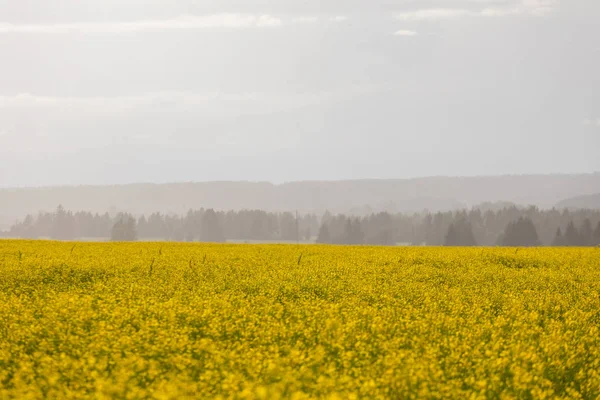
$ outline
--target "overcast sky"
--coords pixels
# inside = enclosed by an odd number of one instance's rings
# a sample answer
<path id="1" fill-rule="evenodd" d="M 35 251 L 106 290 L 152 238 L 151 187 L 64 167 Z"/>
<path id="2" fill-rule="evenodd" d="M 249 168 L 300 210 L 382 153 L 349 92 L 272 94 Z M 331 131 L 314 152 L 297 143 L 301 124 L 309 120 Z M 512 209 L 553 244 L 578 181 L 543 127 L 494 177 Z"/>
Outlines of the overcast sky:
<path id="1" fill-rule="evenodd" d="M 178 0 L 0 0 L 0 187 L 63 184 L 231 180 L 266 180 L 276 182 L 312 179 L 395 178 L 437 175 L 482 175 L 516 173 L 593 172 L 600 168 L 600 0 L 220 0 L 206 1 Z"/>

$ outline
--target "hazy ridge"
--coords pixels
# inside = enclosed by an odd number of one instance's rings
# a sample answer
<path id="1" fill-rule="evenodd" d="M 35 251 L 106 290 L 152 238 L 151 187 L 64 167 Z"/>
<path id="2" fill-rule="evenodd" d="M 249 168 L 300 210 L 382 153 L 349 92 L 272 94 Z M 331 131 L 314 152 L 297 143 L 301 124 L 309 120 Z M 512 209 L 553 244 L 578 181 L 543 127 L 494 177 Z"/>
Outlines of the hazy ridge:
<path id="1" fill-rule="evenodd" d="M 280 211 L 321 212 L 326 211 L 363 214 L 375 211 L 414 212 L 425 210 L 440 211 L 469 207 L 486 202 L 510 202 L 523 205 L 535 205 L 541 208 L 552 208 L 565 199 L 600 193 L 600 173 L 568 175 L 536 175 L 469 177 L 435 177 L 408 179 L 382 180 L 307 181 L 274 184 L 267 182 L 211 182 L 156 184 L 136 184 L 105 186 L 73 186 L 0 189 L 0 226 L 7 226 L 28 213 L 36 213 L 41 210 L 51 211 L 60 203 L 67 209 L 97 212 L 118 211 L 147 214 L 158 211 L 165 213 L 183 213 L 192 208 L 212 208 L 224 210 L 259 209 L 270 211 Z"/>
<path id="2" fill-rule="evenodd" d="M 600 209 L 600 193 L 594 193 L 596 194 L 583 195 L 570 198 L 560 201 L 557 205 L 557 207 L 562 208 L 579 209 L 583 208 L 594 209 Z"/>

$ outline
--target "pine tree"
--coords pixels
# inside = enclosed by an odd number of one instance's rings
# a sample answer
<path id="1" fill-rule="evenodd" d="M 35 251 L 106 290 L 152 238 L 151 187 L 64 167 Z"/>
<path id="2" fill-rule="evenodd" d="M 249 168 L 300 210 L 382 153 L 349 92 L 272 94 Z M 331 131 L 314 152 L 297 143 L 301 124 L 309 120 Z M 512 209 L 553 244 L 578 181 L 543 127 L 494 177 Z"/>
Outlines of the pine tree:
<path id="1" fill-rule="evenodd" d="M 589 218 L 586 218 L 582 223 L 582 224 L 579 230 L 579 237 L 580 245 L 583 246 L 591 246 L 593 242 L 593 230 L 591 222 Z"/>
<path id="2" fill-rule="evenodd" d="M 216 212 L 212 209 L 207 209 L 204 213 L 202 221 L 201 232 L 201 241 L 206 242 L 214 242 L 216 243 L 223 242 L 226 240 L 221 223 L 219 217 Z"/>
<path id="3" fill-rule="evenodd" d="M 357 220 L 347 219 L 344 232 L 344 244 L 348 244 L 355 245 L 364 243 L 364 234 L 362 231 L 361 224 L 360 220 L 356 219 Z"/>
<path id="4" fill-rule="evenodd" d="M 127 241 L 133 241 L 137 240 L 137 234 L 136 221 L 133 217 L 121 214 L 117 216 L 117 222 L 113 226 L 111 232 L 111 241 L 118 241 L 122 242 Z"/>
<path id="5" fill-rule="evenodd" d="M 124 231 L 123 224 L 124 226 L 122 219 L 120 219 L 114 224 L 111 230 L 111 241 L 122 241 L 123 235 L 123 229 Z"/>
<path id="6" fill-rule="evenodd" d="M 74 222 L 73 213 L 66 211 L 62 205 L 59 205 L 54 216 L 54 221 L 52 231 L 52 237 L 56 239 L 65 240 L 71 240 L 75 238 L 74 231 Z"/>
<path id="7" fill-rule="evenodd" d="M 600 221 L 599 221 L 594 231 L 593 238 L 593 245 L 598 246 L 600 246 Z"/>
<path id="8" fill-rule="evenodd" d="M 520 217 L 515 221 L 509 222 L 502 237 L 500 245 L 504 246 L 515 247 L 521 246 L 528 247 L 540 246 L 539 238 L 535 227 L 530 218 Z"/>
<path id="9" fill-rule="evenodd" d="M 580 243 L 579 235 L 577 230 L 573 221 L 570 221 L 567 226 L 565 233 L 564 241 L 566 246 L 578 246 Z"/>
<path id="10" fill-rule="evenodd" d="M 459 235 L 461 239 L 461 246 L 476 246 L 477 244 L 473 232 L 471 223 L 465 218 L 461 218 L 456 224 L 455 226 Z"/>
<path id="11" fill-rule="evenodd" d="M 147 231 L 148 223 L 144 215 L 143 215 L 138 219 L 137 226 L 137 230 L 140 237 L 144 238 L 148 236 Z"/>
<path id="12" fill-rule="evenodd" d="M 136 241 L 137 239 L 137 233 L 136 220 L 132 217 L 130 216 L 127 220 L 125 224 L 125 241 Z"/>
<path id="13" fill-rule="evenodd" d="M 451 223 L 448 229 L 445 239 L 444 245 L 447 246 L 459 246 L 459 239 L 455 228 L 453 223 Z"/>
<path id="14" fill-rule="evenodd" d="M 564 239 L 562 233 L 560 226 L 557 230 L 555 237 L 552 243 L 552 246 L 556 247 L 560 247 L 565 245 Z"/>
<path id="15" fill-rule="evenodd" d="M 474 236 L 471 223 L 467 219 L 467 218 L 462 215 L 456 218 L 455 221 L 450 224 L 447 232 L 445 237 L 444 244 L 446 246 L 477 246 Z"/>
<path id="16" fill-rule="evenodd" d="M 323 223 L 320 228 L 319 231 L 317 239 L 317 243 L 322 244 L 324 244 L 331 243 L 331 239 L 329 231 L 329 229 L 326 223 Z"/>

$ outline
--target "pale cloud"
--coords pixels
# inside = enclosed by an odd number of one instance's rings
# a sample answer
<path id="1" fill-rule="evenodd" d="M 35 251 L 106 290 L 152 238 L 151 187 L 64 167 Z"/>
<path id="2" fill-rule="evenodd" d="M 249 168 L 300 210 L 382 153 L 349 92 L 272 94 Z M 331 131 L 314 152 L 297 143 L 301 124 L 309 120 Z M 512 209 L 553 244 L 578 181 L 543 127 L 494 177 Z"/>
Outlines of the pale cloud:
<path id="1" fill-rule="evenodd" d="M 600 118 L 593 120 L 595 119 L 593 119 L 588 118 L 583 120 L 583 125 L 586 126 L 591 127 L 595 127 L 600 128 Z"/>
<path id="2" fill-rule="evenodd" d="M 394 33 L 395 36 L 401 36 L 412 37 L 417 35 L 417 33 L 416 31 L 406 30 L 399 30 Z"/>
<path id="3" fill-rule="evenodd" d="M 334 16 L 330 18 L 330 21 L 335 22 L 344 22 L 348 20 L 349 18 L 347 16 L 339 15 L 338 16 Z"/>
<path id="4" fill-rule="evenodd" d="M 553 11 L 556 6 L 556 1 L 552 0 L 522 0 L 515 3 L 509 3 L 502 7 L 487 7 L 480 9 L 452 8 L 434 8 L 422 9 L 400 12 L 395 15 L 396 19 L 404 21 L 432 21 L 452 19 L 464 17 L 499 17 L 519 15 L 530 15 L 539 16 L 547 14 Z M 487 4 L 487 1 L 477 3 Z"/>
<path id="5" fill-rule="evenodd" d="M 538 15 L 542 15 L 553 11 L 557 4 L 557 0 L 522 0 L 522 8 L 526 10 L 531 14 Z"/>
<path id="6" fill-rule="evenodd" d="M 115 113 L 137 109 L 151 109 L 155 107 L 194 110 L 210 116 L 226 116 L 248 114 L 261 114 L 274 112 L 313 105 L 328 104 L 379 91 L 381 87 L 369 85 L 349 87 L 333 91 L 323 91 L 300 93 L 279 93 L 257 92 L 237 93 L 215 92 L 196 93 L 192 92 L 168 91 L 152 92 L 128 96 L 93 96 L 81 97 L 45 96 L 23 93 L 13 96 L 0 96 L 0 109 L 42 109 L 63 110 L 70 113 L 73 109 L 80 112 L 103 113 Z"/>
<path id="7" fill-rule="evenodd" d="M 322 21 L 332 23 L 341 23 L 347 21 L 349 17 L 342 15 L 338 15 L 323 19 L 318 16 L 312 15 L 300 16 L 286 19 L 268 14 L 259 15 L 235 14 L 189 15 L 184 15 L 174 18 L 158 20 L 146 20 L 111 22 L 75 22 L 52 24 L 20 24 L 0 22 L 0 34 L 68 34 L 72 33 L 79 34 L 118 34 L 142 32 L 155 32 L 181 30 L 220 29 L 274 28 L 283 26 L 288 23 L 299 24 L 314 24 Z"/>
<path id="8" fill-rule="evenodd" d="M 316 23 L 319 21 L 319 17 L 315 16 L 300 16 L 302 17 L 297 17 L 292 20 L 292 22 L 297 23 L 302 23 L 311 24 Z"/>
<path id="9" fill-rule="evenodd" d="M 216 14 L 212 15 L 185 15 L 170 19 L 154 20 L 143 20 L 123 22 L 76 22 L 52 24 L 26 24 L 0 23 L 0 33 L 43 33 L 47 34 L 58 33 L 124 33 L 148 31 L 183 30 L 222 28 L 232 29 L 278 27 L 283 25 L 283 20 L 277 17 L 268 14 L 260 15 L 234 14 Z"/>
<path id="10" fill-rule="evenodd" d="M 261 93 L 223 93 L 219 92 L 205 93 L 197 93 L 173 91 L 160 91 L 127 96 L 83 96 L 79 97 L 59 96 L 47 96 L 24 93 L 13 96 L 0 96 L 0 109 L 45 109 L 68 110 L 76 109 L 80 112 L 103 113 L 114 113 L 137 109 L 145 109 L 154 107 L 191 108 L 198 108 L 210 114 L 219 115 L 225 110 L 232 109 L 257 112 L 268 107 L 271 99 L 269 95 Z M 281 102 L 285 99 L 276 98 Z"/>
<path id="11" fill-rule="evenodd" d="M 472 12 L 462 9 L 421 9 L 419 10 L 409 11 L 396 14 L 396 18 L 400 20 L 409 21 L 422 21 L 433 20 L 448 19 L 468 15 Z"/>

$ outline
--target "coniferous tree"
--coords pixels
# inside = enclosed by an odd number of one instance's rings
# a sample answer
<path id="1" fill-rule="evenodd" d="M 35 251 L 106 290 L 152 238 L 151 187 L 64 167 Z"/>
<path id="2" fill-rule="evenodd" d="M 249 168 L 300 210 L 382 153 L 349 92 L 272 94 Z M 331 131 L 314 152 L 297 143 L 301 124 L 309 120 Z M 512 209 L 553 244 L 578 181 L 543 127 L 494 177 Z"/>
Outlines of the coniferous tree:
<path id="1" fill-rule="evenodd" d="M 282 240 L 291 241 L 296 240 L 298 233 L 297 231 L 296 220 L 293 214 L 289 212 L 286 212 L 279 215 L 279 225 L 280 239 Z"/>
<path id="2" fill-rule="evenodd" d="M 447 246 L 460 246 L 459 241 L 459 239 L 456 230 L 454 226 L 454 223 L 451 223 L 449 227 L 445 238 L 445 242 L 444 245 Z"/>
<path id="3" fill-rule="evenodd" d="M 552 243 L 552 246 L 556 247 L 560 247 L 565 245 L 564 238 L 562 234 L 562 233 L 560 226 L 557 230 L 555 237 Z"/>
<path id="4" fill-rule="evenodd" d="M 128 241 L 136 241 L 137 239 L 137 226 L 135 218 L 134 218 L 130 216 L 126 219 L 125 228 L 125 240 Z"/>
<path id="5" fill-rule="evenodd" d="M 317 243 L 322 244 L 324 244 L 331 243 L 331 239 L 328 226 L 326 223 L 323 223 L 320 228 L 319 231 L 317 239 Z"/>
<path id="6" fill-rule="evenodd" d="M 453 223 L 451 223 L 449 227 L 445 238 L 444 245 L 447 246 L 476 246 L 476 241 L 473 232 L 471 223 L 463 216 L 458 216 Z"/>
<path id="7" fill-rule="evenodd" d="M 389 229 L 381 229 L 377 234 L 377 235 L 372 238 L 373 240 L 372 242 L 368 242 L 369 244 L 373 244 L 385 246 L 392 246 L 396 244 L 394 237 L 393 231 Z"/>
<path id="8" fill-rule="evenodd" d="M 593 238 L 593 245 L 598 246 L 600 246 L 600 221 L 599 221 L 594 231 Z"/>
<path id="9" fill-rule="evenodd" d="M 142 239 L 147 236 L 147 231 L 148 227 L 147 226 L 148 224 L 146 219 L 143 215 L 138 219 L 137 226 L 137 230 L 139 235 Z"/>
<path id="10" fill-rule="evenodd" d="M 455 228 L 459 234 L 461 238 L 461 246 L 476 246 L 477 244 L 473 232 L 472 228 L 472 224 L 465 218 L 460 218 L 455 225 Z"/>
<path id="11" fill-rule="evenodd" d="M 202 221 L 201 237 L 201 241 L 206 242 L 213 242 L 217 243 L 226 241 L 220 219 L 216 212 L 212 209 L 209 209 L 204 212 L 204 215 Z"/>
<path id="12" fill-rule="evenodd" d="M 353 227 L 353 223 L 351 219 L 347 219 L 345 224 L 344 231 L 344 233 L 342 243 L 345 244 L 353 244 L 353 237 L 352 239 L 353 233 L 352 234 Z"/>
<path id="13" fill-rule="evenodd" d="M 352 231 L 352 235 L 353 243 L 351 244 L 364 244 L 364 233 L 362 227 L 361 220 L 357 218 L 354 222 Z"/>
<path id="14" fill-rule="evenodd" d="M 540 245 L 539 238 L 535 227 L 531 219 L 526 217 L 521 217 L 515 221 L 509 223 L 506 228 L 501 240 L 501 245 L 504 246 L 516 247 L 518 246 L 531 247 Z"/>
<path id="15" fill-rule="evenodd" d="M 137 226 L 138 236 L 147 239 L 170 240 L 223 240 L 227 238 L 242 240 L 276 240 L 285 237 L 295 239 L 297 226 L 303 238 L 310 238 L 308 230 L 315 235 L 325 224 L 328 235 L 320 235 L 321 239 L 329 243 L 356 243 L 392 245 L 397 242 L 436 245 L 472 245 L 476 242 L 482 245 L 503 244 L 505 231 L 509 222 L 525 216 L 532 221 L 542 243 L 546 245 L 600 245 L 600 210 L 541 210 L 530 208 L 507 207 L 498 210 L 449 212 L 405 214 L 390 214 L 385 212 L 352 219 L 348 225 L 348 216 L 325 214 L 322 221 L 315 215 L 299 216 L 297 225 L 293 215 L 254 210 L 232 211 L 226 213 L 215 213 L 222 232 L 219 239 L 207 238 L 206 228 L 211 224 L 203 224 L 205 209 L 191 210 L 184 216 L 168 215 L 157 213 L 140 217 Z M 119 220 L 120 216 L 112 217 L 108 213 L 100 214 L 79 211 L 74 213 L 59 206 L 55 212 L 41 212 L 36 216 L 28 216 L 10 227 L 5 236 L 26 238 L 47 237 L 60 239 L 91 238 L 110 238 L 114 226 Z M 519 239 L 515 244 L 524 243 Z M 556 235 L 560 226 L 560 235 Z M 469 225 L 473 228 L 464 228 Z"/>
<path id="16" fill-rule="evenodd" d="M 27 215 L 26 217 L 21 224 L 22 233 L 21 236 L 25 238 L 36 238 L 35 221 L 32 215 Z"/>
<path id="17" fill-rule="evenodd" d="M 593 240 L 593 230 L 591 222 L 589 218 L 587 218 L 583 221 L 579 231 L 579 246 L 592 246 Z"/>
<path id="18" fill-rule="evenodd" d="M 113 226 L 111 230 L 111 235 L 110 240 L 113 241 L 123 241 L 124 233 L 124 224 L 123 220 L 118 220 Z"/>
<path id="19" fill-rule="evenodd" d="M 182 227 L 183 231 L 184 239 L 186 242 L 190 242 L 194 241 L 195 236 L 194 223 L 195 218 L 193 210 L 189 209 L 183 221 Z"/>
<path id="20" fill-rule="evenodd" d="M 129 241 L 133 241 L 137 240 L 137 236 L 136 221 L 133 217 L 121 214 L 117 216 L 117 221 L 113 226 L 111 232 L 111 241 L 118 241 L 122 242 Z"/>
<path id="21" fill-rule="evenodd" d="M 564 238 L 566 247 L 567 246 L 578 246 L 580 242 L 579 234 L 577 230 L 573 221 L 570 221 L 567 226 L 567 228 L 565 232 L 565 236 Z"/>
<path id="22" fill-rule="evenodd" d="M 362 229 L 364 233 L 364 243 L 367 244 L 390 246 L 396 244 L 395 236 L 394 221 L 390 213 L 385 212 L 377 213 L 364 218 L 361 222 Z"/>
<path id="23" fill-rule="evenodd" d="M 356 219 L 357 220 L 348 219 L 345 226 L 343 243 L 348 244 L 355 245 L 364 243 L 364 234 L 362 231 L 360 220 Z"/>
<path id="24" fill-rule="evenodd" d="M 337 215 L 332 217 L 327 224 L 327 227 L 329 231 L 330 243 L 337 244 L 346 244 L 346 227 L 348 218 L 343 215 Z"/>
<path id="25" fill-rule="evenodd" d="M 75 238 L 74 225 L 74 220 L 72 212 L 66 211 L 62 205 L 59 205 L 54 216 L 54 220 L 52 236 L 53 238 L 63 240 L 71 240 Z"/>

